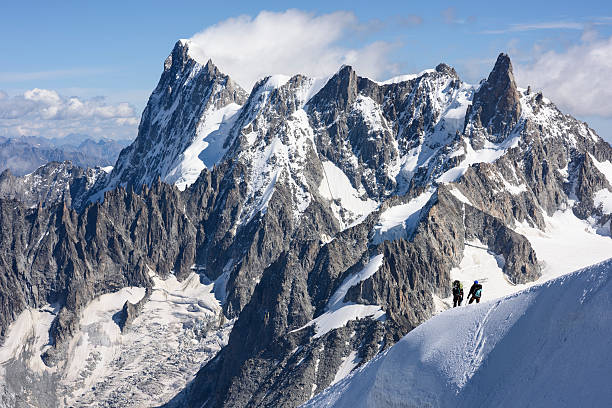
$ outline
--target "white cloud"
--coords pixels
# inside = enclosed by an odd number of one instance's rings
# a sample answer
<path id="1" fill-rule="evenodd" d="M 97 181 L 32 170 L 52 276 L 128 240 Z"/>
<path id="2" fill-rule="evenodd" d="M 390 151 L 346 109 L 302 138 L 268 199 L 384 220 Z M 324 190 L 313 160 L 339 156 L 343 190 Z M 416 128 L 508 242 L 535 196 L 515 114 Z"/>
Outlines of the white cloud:
<path id="1" fill-rule="evenodd" d="M 274 12 L 262 11 L 254 18 L 246 15 L 225 20 L 207 28 L 190 39 L 194 45 L 189 48 L 199 61 L 205 62 L 210 58 L 221 70 L 229 75 L 246 89 L 250 89 L 258 79 L 271 74 L 282 74 L 291 75 L 299 73 L 311 76 L 325 76 L 337 71 L 342 64 L 352 65 L 360 75 L 378 79 L 397 73 L 397 66 L 389 61 L 389 55 L 394 45 L 386 42 L 375 42 L 359 48 L 352 48 L 341 44 L 361 31 L 363 26 L 351 12 L 336 12 L 328 14 L 318 15 L 297 10 L 288 10 L 283 12 Z"/>
<path id="2" fill-rule="evenodd" d="M 502 29 L 487 30 L 482 33 L 489 34 L 502 34 L 507 33 L 540 30 L 558 30 L 562 29 L 581 30 L 585 28 L 585 24 L 584 23 L 568 21 L 551 21 L 549 22 L 519 24 L 512 24 L 507 27 Z"/>
<path id="3" fill-rule="evenodd" d="M 0 135 L 12 137 L 25 135 L 29 136 L 34 135 L 48 137 L 62 137 L 71 133 L 89 134 L 94 137 L 125 138 L 135 138 L 138 122 L 137 113 L 133 107 L 126 103 L 108 104 L 103 97 L 84 98 L 63 96 L 52 90 L 36 88 L 11 97 L 0 91 Z"/>
<path id="4" fill-rule="evenodd" d="M 605 117 L 612 117 L 612 87 L 610 83 L 612 76 L 612 37 L 605 39 L 594 40 L 589 36 L 585 36 L 580 44 L 571 47 L 561 52 L 553 51 L 544 52 L 537 56 L 533 63 L 525 65 L 516 64 L 515 69 L 518 83 L 524 86 L 530 85 L 534 88 L 543 90 L 544 94 L 561 107 L 576 115 L 597 115 Z"/>

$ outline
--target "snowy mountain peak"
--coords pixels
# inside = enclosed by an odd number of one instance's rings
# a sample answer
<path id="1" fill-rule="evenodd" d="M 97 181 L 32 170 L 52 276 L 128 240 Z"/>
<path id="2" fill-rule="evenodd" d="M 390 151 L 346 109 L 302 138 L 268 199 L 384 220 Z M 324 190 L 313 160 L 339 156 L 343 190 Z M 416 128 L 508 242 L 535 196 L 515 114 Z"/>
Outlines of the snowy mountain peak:
<path id="1" fill-rule="evenodd" d="M 457 73 L 454 68 L 444 63 L 441 63 L 436 66 L 435 71 L 446 75 L 451 76 L 457 79 L 459 79 L 459 77 Z"/>
<path id="2" fill-rule="evenodd" d="M 189 40 L 180 40 L 175 43 L 175 45 L 170 55 L 166 59 L 164 63 L 164 70 L 167 71 L 183 68 L 189 61 L 194 60 L 189 53 Z"/>
<path id="3" fill-rule="evenodd" d="M 189 329 L 176 360 L 163 359 L 190 378 L 213 353 L 192 354 L 193 349 L 207 350 L 207 339 L 235 323 L 222 349 L 168 406 L 206 407 L 237 406 L 298 406 L 379 353 L 448 304 L 452 279 L 483 281 L 485 301 L 600 260 L 612 253 L 612 149 L 584 124 L 562 113 L 546 98 L 516 88 L 509 58 L 502 53 L 488 78 L 478 88 L 462 82 L 448 65 L 379 83 L 360 76 L 348 65 L 329 78 L 277 75 L 265 77 L 247 94 L 187 40 L 178 42 L 144 111 L 136 141 L 123 151 L 114 169 L 92 188 L 99 196 L 108 189 L 102 203 L 80 208 L 81 214 L 60 205 L 33 209 L 0 199 L 0 221 L 14 228 L 0 228 L 0 276 L 9 277 L 8 286 L 0 283 L 0 298 L 8 299 L 8 313 L 0 313 L 0 339 L 16 315 L 57 302 L 60 310 L 45 318 L 43 341 L 54 340 L 41 355 L 34 351 L 35 364 L 61 367 L 63 346 L 75 345 L 78 356 L 89 354 L 84 371 L 67 371 L 87 380 L 70 389 L 92 400 L 128 376 L 137 380 L 121 392 L 128 396 L 148 382 L 150 373 L 168 372 L 166 364 L 151 372 L 149 362 L 133 369 L 136 374 L 115 375 L 114 368 L 134 359 L 135 348 L 159 360 L 154 348 L 128 347 L 117 360 L 98 362 L 96 346 L 72 337 L 83 328 L 88 337 L 95 327 L 79 316 L 96 297 L 134 285 L 144 296 L 135 306 L 118 299 L 104 317 L 116 339 L 127 339 L 111 317 L 121 310 L 121 325 L 130 320 L 136 329 L 149 331 L 146 321 L 168 301 L 168 283 L 156 282 L 156 276 L 213 285 L 194 294 L 211 300 L 202 304 L 182 290 L 175 292 L 179 308 L 171 327 Z M 27 178 L 38 192 L 59 192 L 65 171 Z M 177 345 L 169 336 L 183 336 L 184 330 L 160 329 L 137 337 Z M 177 391 L 171 370 L 159 379 Z M 38 183 L 57 173 L 56 184 Z M 188 313 L 200 313 L 202 327 Z M 87 188 L 95 177 L 80 178 Z M 17 365 L 6 377 L 24 371 Z M 174 365 L 188 356 L 189 366 Z M 7 175 L 5 185 L 11 188 L 15 181 Z M 157 394 L 154 399 L 167 401 L 170 396 Z M 21 389 L 9 389 L 10 395 L 21 395 Z"/>
<path id="4" fill-rule="evenodd" d="M 145 184 L 151 184 L 159 177 L 165 182 L 175 184 L 182 190 L 196 180 L 202 170 L 215 164 L 223 155 L 226 147 L 224 147 L 235 114 L 246 100 L 248 94 L 228 76 L 222 73 L 210 59 L 204 65 L 194 55 L 193 44 L 187 40 L 179 40 L 165 62 L 160 81 L 151 96 L 141 118 L 138 135 L 134 143 L 122 152 L 113 171 L 96 187 L 97 193 L 91 199 L 101 199 L 101 193 L 120 185 L 131 185 L 139 188 Z"/>
<path id="5" fill-rule="evenodd" d="M 214 63 L 211 58 L 206 58 L 201 50 L 196 44 L 189 40 L 181 39 L 175 43 L 173 50 L 164 62 L 164 71 L 181 72 L 185 70 L 192 70 L 196 66 L 203 66 L 208 75 L 212 77 L 220 75 L 225 76 Z"/>

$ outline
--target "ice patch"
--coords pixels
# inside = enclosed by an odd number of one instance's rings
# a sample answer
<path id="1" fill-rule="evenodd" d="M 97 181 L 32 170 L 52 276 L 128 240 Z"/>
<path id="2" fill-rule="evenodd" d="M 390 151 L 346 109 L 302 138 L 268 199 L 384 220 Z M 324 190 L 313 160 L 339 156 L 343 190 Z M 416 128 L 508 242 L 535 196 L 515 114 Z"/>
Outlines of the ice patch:
<path id="1" fill-rule="evenodd" d="M 460 190 L 455 187 L 454 187 L 449 190 L 452 195 L 456 198 L 463 203 L 472 206 L 474 205 L 471 202 Z"/>
<path id="2" fill-rule="evenodd" d="M 166 403 L 191 381 L 200 367 L 213 357 L 226 343 L 234 321 L 226 322 L 221 315 L 221 306 L 214 294 L 215 282 L 202 283 L 199 275 L 193 273 L 180 283 L 174 275 L 164 280 L 150 271 L 154 284 L 152 292 L 143 309 L 125 332 L 121 333 L 116 319 L 125 302 L 137 303 L 145 294 L 145 289 L 132 287 L 97 297 L 81 311 L 79 330 L 68 344 L 66 360 L 51 369 L 43 364 L 40 354 L 49 346 L 49 329 L 60 307 L 47 306 L 38 310 L 25 310 L 10 327 L 5 343 L 0 349 L 0 383 L 4 381 L 5 369 L 13 359 L 22 358 L 26 365 L 24 375 L 32 376 L 53 374 L 57 381 L 57 394 L 66 406 L 157 406 Z"/>
<path id="3" fill-rule="evenodd" d="M 417 78 L 426 74 L 435 72 L 435 69 L 427 69 L 415 74 L 407 74 L 399 75 L 383 81 L 373 81 L 380 85 L 385 85 L 398 83 L 412 80 Z"/>
<path id="4" fill-rule="evenodd" d="M 323 77 L 309 78 L 308 85 L 302 88 L 299 93 L 299 100 L 302 101 L 302 107 L 310 101 L 327 83 L 332 76 Z"/>
<path id="5" fill-rule="evenodd" d="M 387 127 L 381 108 L 375 101 L 368 97 L 360 94 L 357 98 L 353 105 L 353 109 L 358 112 L 366 124 L 370 134 L 384 132 Z"/>
<path id="6" fill-rule="evenodd" d="M 201 365 L 214 356 L 226 342 L 233 323 L 220 321 L 220 305 L 214 294 L 214 282 L 202 283 L 198 274 L 193 273 L 180 283 L 173 274 L 164 280 L 153 273 L 153 290 L 143 309 L 127 331 L 120 335 L 118 326 L 108 317 L 122 304 L 123 296 L 113 294 L 89 305 L 83 319 L 81 333 L 76 336 L 73 343 L 77 349 L 85 343 L 89 346 L 74 354 L 69 378 L 66 385 L 71 391 L 67 401 L 75 406 L 90 406 L 106 402 L 119 403 L 121 398 L 125 398 L 124 404 L 145 405 L 162 405 L 175 395 L 176 389 L 184 387 L 193 377 Z M 133 293 L 130 302 L 137 301 L 141 294 Z M 96 304 L 112 306 L 100 308 Z M 124 390 L 118 395 L 117 390 Z"/>
<path id="7" fill-rule="evenodd" d="M 314 324 L 316 328 L 314 338 L 319 338 L 334 329 L 345 326 L 349 321 L 369 317 L 376 319 L 385 319 L 385 312 L 377 305 L 370 305 L 356 304 L 352 302 L 344 302 L 344 298 L 351 287 L 369 278 L 379 269 L 383 262 L 383 255 L 381 254 L 371 258 L 362 270 L 346 278 L 330 299 L 327 305 L 327 311 L 294 332 Z"/>
<path id="8" fill-rule="evenodd" d="M 4 365 L 13 359 L 23 355 L 27 360 L 27 364 L 29 368 L 38 373 L 45 371 L 51 372 L 55 371 L 54 367 L 50 369 L 42 362 L 41 355 L 50 345 L 49 340 L 49 331 L 54 320 L 59 310 L 59 306 L 55 305 L 47 305 L 39 309 L 27 309 L 21 312 L 17 318 L 9 327 L 3 344 L 0 348 L 0 366 Z"/>
<path id="9" fill-rule="evenodd" d="M 347 228 L 350 224 L 359 219 L 366 216 L 377 208 L 378 203 L 369 198 L 361 199 L 362 196 L 365 195 L 365 191 L 360 192 L 353 187 L 350 181 L 343 171 L 330 161 L 323 161 L 324 176 L 318 189 L 319 194 L 323 197 L 329 200 L 337 200 L 341 203 L 339 205 L 332 201 L 331 207 L 334 214 L 342 226 L 342 229 Z"/>
<path id="10" fill-rule="evenodd" d="M 608 214 L 612 213 L 612 192 L 606 189 L 601 189 L 594 194 L 594 203 L 595 207 L 601 207 L 604 214 Z"/>
<path id="11" fill-rule="evenodd" d="M 469 140 L 465 140 L 465 157 L 459 165 L 447 171 L 437 178 L 437 182 L 442 183 L 455 181 L 466 172 L 470 165 L 483 162 L 492 163 L 504 154 L 509 149 L 517 146 L 520 140 L 520 136 L 514 136 L 499 144 L 492 143 L 487 141 L 483 149 L 475 150 L 471 147 Z"/>
<path id="12" fill-rule="evenodd" d="M 238 115 L 241 106 L 232 103 L 220 109 L 210 108 L 205 112 L 197 126 L 196 135 L 189 147 L 181 154 L 179 163 L 169 171 L 165 178 L 166 182 L 175 184 L 179 190 L 183 190 L 195 182 L 203 169 L 211 168 L 220 161 L 227 149 L 223 146 Z"/>
<path id="13" fill-rule="evenodd" d="M 353 350 L 348 356 L 344 358 L 335 375 L 334 380 L 331 382 L 330 386 L 338 382 L 350 374 L 351 372 L 362 360 L 359 356 L 357 351 Z"/>
<path id="14" fill-rule="evenodd" d="M 395 240 L 401 238 L 410 239 L 416 228 L 420 218 L 421 211 L 430 199 L 433 193 L 432 189 L 414 198 L 407 203 L 391 207 L 384 211 L 380 216 L 378 224 L 374 226 L 372 243 L 376 245 L 386 240 Z"/>
<path id="15" fill-rule="evenodd" d="M 552 217 L 545 216 L 546 227 L 545 231 L 531 227 L 526 223 L 518 224 L 515 231 L 523 235 L 528 239 L 535 251 L 539 261 L 543 263 L 542 277 L 540 282 L 554 278 L 607 259 L 612 255 L 612 239 L 598 234 L 596 230 L 588 223 L 577 218 L 569 208 L 568 210 L 555 212 Z"/>
<path id="16" fill-rule="evenodd" d="M 597 160 L 589 153 L 593 162 L 595 166 L 606 178 L 611 185 L 612 185 L 612 162 L 608 161 L 600 162 Z"/>

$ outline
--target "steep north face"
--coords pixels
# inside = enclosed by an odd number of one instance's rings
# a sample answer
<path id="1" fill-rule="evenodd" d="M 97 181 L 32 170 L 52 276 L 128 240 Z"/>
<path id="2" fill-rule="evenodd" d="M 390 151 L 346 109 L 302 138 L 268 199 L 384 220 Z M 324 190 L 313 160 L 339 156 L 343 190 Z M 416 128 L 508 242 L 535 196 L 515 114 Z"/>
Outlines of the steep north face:
<path id="1" fill-rule="evenodd" d="M 509 57 L 501 53 L 488 79 L 475 86 L 462 82 L 452 67 L 442 64 L 419 75 L 380 83 L 361 77 L 348 65 L 329 78 L 271 76 L 258 81 L 249 95 L 211 63 L 194 59 L 189 41 L 180 40 L 166 61 L 163 74 L 144 111 L 136 141 L 122 152 L 111 173 L 101 177 L 82 196 L 83 205 L 71 209 L 61 204 L 36 209 L 15 201 L 1 200 L 0 305 L 3 309 L 0 334 L 6 338 L 10 324 L 23 310 L 58 304 L 49 332 L 52 339 L 43 352 L 43 376 L 55 366 L 51 381 L 60 382 L 74 355 L 71 340 L 84 325 L 82 313 L 95 298 L 134 285 L 154 294 L 157 278 L 185 280 L 196 271 L 202 281 L 213 282 L 220 318 L 233 324 L 227 343 L 213 358 L 207 357 L 194 379 L 168 402 L 168 406 L 298 406 L 387 348 L 436 312 L 436 299 L 449 295 L 452 269 L 460 267 L 467 246 L 476 242 L 501 260 L 499 266 L 508 281 L 518 285 L 539 279 L 545 264 L 519 226 L 546 230 L 548 217 L 567 209 L 603 236 L 609 237 L 612 189 L 612 148 L 583 123 L 563 114 L 541 94 L 516 87 Z M 151 296 L 144 294 L 139 307 L 122 307 L 132 322 Z M 103 383 L 85 384 L 80 393 L 103 389 Z M 100 394 L 99 405 L 116 403 L 108 394 Z M 28 359 L 22 356 L 20 370 L 28 373 Z M 62 405 L 39 398 L 38 406 Z M 212 332 L 225 326 L 206 326 Z"/>

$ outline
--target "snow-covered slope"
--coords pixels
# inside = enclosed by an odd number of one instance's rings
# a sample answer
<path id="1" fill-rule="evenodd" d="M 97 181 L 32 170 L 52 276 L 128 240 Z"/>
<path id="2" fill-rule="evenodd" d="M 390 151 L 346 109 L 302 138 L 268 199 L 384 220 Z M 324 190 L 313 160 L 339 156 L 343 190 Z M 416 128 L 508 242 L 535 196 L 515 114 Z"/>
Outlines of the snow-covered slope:
<path id="1" fill-rule="evenodd" d="M 202 284 L 197 274 L 193 273 L 185 280 L 179 283 L 173 275 L 164 280 L 152 274 L 155 285 L 141 311 L 126 330 L 121 330 L 118 317 L 126 301 L 135 304 L 145 296 L 145 288 L 129 287 L 97 297 L 80 313 L 80 328 L 67 346 L 66 360 L 56 367 L 45 366 L 40 354 L 49 347 L 49 329 L 59 309 L 58 305 L 49 305 L 42 308 L 24 310 L 10 327 L 6 341 L 0 349 L 0 383 L 9 381 L 12 387 L 19 384 L 21 395 L 11 395 L 0 384 L 0 407 L 18 406 L 26 398 L 34 407 L 139 407 L 164 404 L 173 396 L 177 387 L 184 387 L 194 376 L 201 364 L 209 360 L 226 344 L 233 323 L 220 317 L 220 305 L 214 293 L 214 283 Z M 28 378 L 35 379 L 33 386 L 28 384 Z"/>
<path id="2" fill-rule="evenodd" d="M 441 63 L 435 69 L 378 84 L 359 75 L 348 65 L 327 79 L 277 75 L 261 79 L 248 95 L 210 62 L 197 59 L 188 41 L 179 41 L 165 64 L 161 79 L 144 112 L 136 142 L 124 151 L 109 175 L 94 186 L 90 201 L 104 197 L 104 201 L 71 213 L 70 209 L 28 210 L 0 201 L 1 221 L 20 228 L 0 229 L 0 264 L 13 280 L 6 286 L 0 279 L 0 295 L 23 287 L 18 297 L 8 297 L 10 314 L 0 315 L 0 337 L 19 313 L 61 300 L 50 334 L 57 342 L 45 350 L 45 363 L 63 365 L 76 337 L 92 351 L 100 348 L 81 332 L 80 314 L 97 295 L 113 293 L 125 286 L 156 287 L 143 273 L 148 267 L 162 276 L 188 280 L 192 271 L 222 283 L 219 309 L 227 319 L 236 320 L 226 346 L 200 370 L 193 383 L 172 402 L 179 406 L 297 406 L 381 352 L 446 306 L 452 278 L 485 282 L 484 299 L 494 299 L 601 260 L 612 253 L 610 201 L 612 148 L 583 123 L 561 112 L 541 94 L 516 87 L 509 57 L 501 53 L 489 77 L 476 86 L 463 83 L 453 68 Z M 137 371 L 115 375 L 121 361 L 97 361 L 108 371 L 83 370 L 89 379 L 70 397 L 88 404 L 92 397 L 85 389 L 95 386 L 100 396 Z M 129 332 L 118 335 L 114 324 L 108 338 L 134 341 Z M 159 306 L 154 296 L 144 302 L 145 310 Z M 48 271 L 69 271 L 55 281 Z M 168 383 L 158 384 L 161 395 L 167 397 Z M 171 330 L 167 343 L 182 332 Z"/>
<path id="3" fill-rule="evenodd" d="M 168 183 L 174 184 L 181 190 L 194 183 L 203 169 L 212 167 L 221 159 L 227 148 L 226 140 L 239 110 L 247 95 L 243 89 L 220 71 L 211 61 L 200 62 L 193 58 L 190 41 L 179 40 L 164 65 L 164 70 L 157 86 L 151 95 L 142 116 L 136 141 L 122 151 L 113 170 L 98 186 L 92 199 L 101 199 L 103 192 L 119 186 L 131 185 L 138 188 L 145 184 L 151 185 L 159 178 Z"/>
<path id="4" fill-rule="evenodd" d="M 460 280 L 467 288 L 476 279 L 483 285 L 483 299 L 492 300 L 518 292 L 532 286 L 540 284 L 587 266 L 606 260 L 612 255 L 612 239 L 608 236 L 599 232 L 588 222 L 577 218 L 570 210 L 556 212 L 551 216 L 545 218 L 546 226 L 543 230 L 529 226 L 525 223 L 518 225 L 515 230 L 527 238 L 534 249 L 542 268 L 542 274 L 538 280 L 521 284 L 516 284 L 510 281 L 503 271 L 505 261 L 503 256 L 492 252 L 482 243 L 478 241 L 466 242 L 463 257 L 460 264 L 451 270 L 451 280 Z M 452 307 L 452 295 L 442 300 L 441 309 Z"/>
<path id="5" fill-rule="evenodd" d="M 307 407 L 475 407 L 545 407 L 608 406 L 612 398 L 612 388 L 609 383 L 612 366 L 612 356 L 609 351 L 612 334 L 612 259 L 502 299 L 450 310 L 431 319 L 410 333 L 385 353 L 307 403 Z"/>

